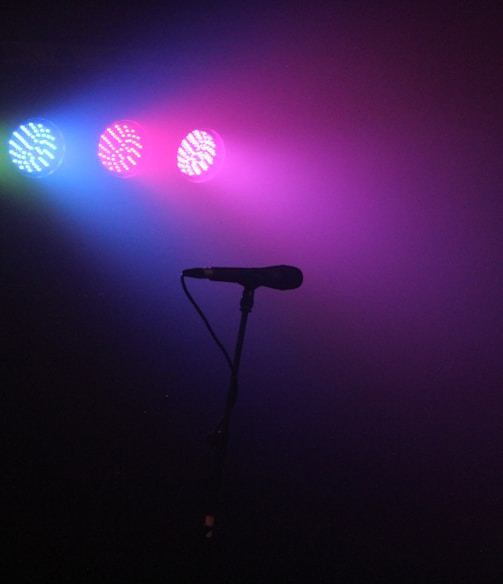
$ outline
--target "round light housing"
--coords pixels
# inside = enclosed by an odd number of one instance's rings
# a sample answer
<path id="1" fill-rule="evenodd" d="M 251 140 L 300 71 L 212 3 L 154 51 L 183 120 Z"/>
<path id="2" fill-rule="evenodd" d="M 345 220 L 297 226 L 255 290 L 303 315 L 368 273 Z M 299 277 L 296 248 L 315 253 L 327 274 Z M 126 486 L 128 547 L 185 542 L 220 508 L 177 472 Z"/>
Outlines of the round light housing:
<path id="1" fill-rule="evenodd" d="M 98 148 L 98 156 L 101 162 L 106 169 L 116 176 L 123 178 L 129 178 L 139 173 L 145 160 L 145 140 L 141 126 L 135 122 L 127 120 L 124 120 L 115 122 L 106 128 L 100 137 Z"/>
<path id="2" fill-rule="evenodd" d="M 31 177 L 38 178 L 45 177 L 53 173 L 60 165 L 63 159 L 65 149 L 63 136 L 57 127 L 49 121 L 39 118 L 33 118 L 20 125 L 12 134 L 9 143 L 9 154 L 12 162 L 19 171 Z"/>
<path id="3" fill-rule="evenodd" d="M 215 177 L 221 169 L 225 156 L 225 151 L 222 138 L 213 130 L 196 129 L 192 131 L 182 140 L 177 152 L 177 165 L 180 172 L 186 179 L 195 182 L 204 182 L 210 180 Z"/>

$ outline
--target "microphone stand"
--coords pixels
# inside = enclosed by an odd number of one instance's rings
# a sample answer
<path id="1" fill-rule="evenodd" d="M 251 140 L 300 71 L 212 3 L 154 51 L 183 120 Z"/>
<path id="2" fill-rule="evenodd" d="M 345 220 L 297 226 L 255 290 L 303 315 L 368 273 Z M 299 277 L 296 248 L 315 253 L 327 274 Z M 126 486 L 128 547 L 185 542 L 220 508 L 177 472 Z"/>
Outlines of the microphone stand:
<path id="1" fill-rule="evenodd" d="M 220 503 L 220 499 L 224 465 L 227 451 L 231 413 L 237 399 L 238 385 L 238 374 L 246 327 L 248 316 L 253 306 L 255 288 L 245 287 L 240 303 L 241 317 L 234 355 L 224 411 L 223 415 L 214 432 L 209 435 L 208 439 L 210 448 L 214 451 L 213 471 L 210 486 L 210 498 L 204 521 L 203 539 L 207 542 L 213 542 L 215 534 L 215 514 Z"/>

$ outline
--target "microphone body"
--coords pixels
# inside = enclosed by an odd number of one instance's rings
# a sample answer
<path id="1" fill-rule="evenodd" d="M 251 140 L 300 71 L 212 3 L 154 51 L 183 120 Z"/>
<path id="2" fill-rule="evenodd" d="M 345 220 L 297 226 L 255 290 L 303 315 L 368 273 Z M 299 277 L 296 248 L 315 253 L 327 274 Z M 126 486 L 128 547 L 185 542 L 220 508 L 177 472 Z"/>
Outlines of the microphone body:
<path id="1" fill-rule="evenodd" d="M 182 271 L 183 276 L 224 282 L 237 283 L 246 287 L 252 289 L 262 286 L 280 290 L 286 290 L 299 288 L 303 281 L 303 275 L 300 269 L 290 266 L 282 265 L 259 268 L 229 268 L 225 267 L 193 268 Z"/>

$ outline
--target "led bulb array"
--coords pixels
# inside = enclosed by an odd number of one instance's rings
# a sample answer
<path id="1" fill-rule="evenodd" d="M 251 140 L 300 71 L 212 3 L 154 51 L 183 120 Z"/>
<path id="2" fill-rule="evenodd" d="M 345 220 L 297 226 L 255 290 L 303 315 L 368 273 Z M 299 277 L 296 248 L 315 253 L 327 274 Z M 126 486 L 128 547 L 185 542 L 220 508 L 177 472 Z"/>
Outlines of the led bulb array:
<path id="1" fill-rule="evenodd" d="M 13 133 L 9 141 L 9 153 L 12 162 L 21 172 L 34 177 L 43 177 L 52 174 L 60 165 L 64 156 L 64 142 L 61 134 L 55 126 L 46 120 L 38 119 L 32 119 L 19 126 Z"/>
<path id="2" fill-rule="evenodd" d="M 142 131 L 139 125 L 133 122 L 127 121 L 116 122 L 110 126 L 101 134 L 98 147 L 98 156 L 105 168 L 119 177 L 128 178 L 138 173 L 141 169 L 142 162 L 144 162 L 144 148 L 143 144 Z"/>
<path id="3" fill-rule="evenodd" d="M 21 125 L 13 132 L 9 141 L 9 154 L 12 162 L 20 172 L 31 177 L 44 177 L 53 173 L 64 160 L 65 146 L 62 134 L 53 123 L 40 119 L 31 119 Z M 106 127 L 99 138 L 97 156 L 104 168 L 115 176 L 123 178 L 131 178 L 145 169 L 148 150 L 144 129 L 136 122 L 128 120 L 119 120 Z M 221 137 L 212 130 L 194 129 L 182 139 L 176 154 L 177 168 L 183 177 L 193 182 L 202 182 L 212 179 L 220 169 L 224 159 L 225 151 Z"/>

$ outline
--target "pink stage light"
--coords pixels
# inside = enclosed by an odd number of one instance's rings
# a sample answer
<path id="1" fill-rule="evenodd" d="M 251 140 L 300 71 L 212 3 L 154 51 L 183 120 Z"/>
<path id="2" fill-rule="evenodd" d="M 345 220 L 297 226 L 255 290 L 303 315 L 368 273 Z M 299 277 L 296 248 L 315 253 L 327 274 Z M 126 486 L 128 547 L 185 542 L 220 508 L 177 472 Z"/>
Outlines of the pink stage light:
<path id="1" fill-rule="evenodd" d="M 98 157 L 105 168 L 113 174 L 122 178 L 129 178 L 139 173 L 145 158 L 145 141 L 142 129 L 137 123 L 126 120 L 115 122 L 111 125 L 101 134 L 98 147 Z"/>
<path id="2" fill-rule="evenodd" d="M 225 153 L 223 141 L 219 135 L 213 130 L 201 130 L 195 129 L 188 134 L 182 141 L 178 149 L 177 156 L 177 166 L 182 175 L 188 180 L 195 182 L 204 182 L 210 180 L 216 176 L 221 168 L 225 157 Z"/>

